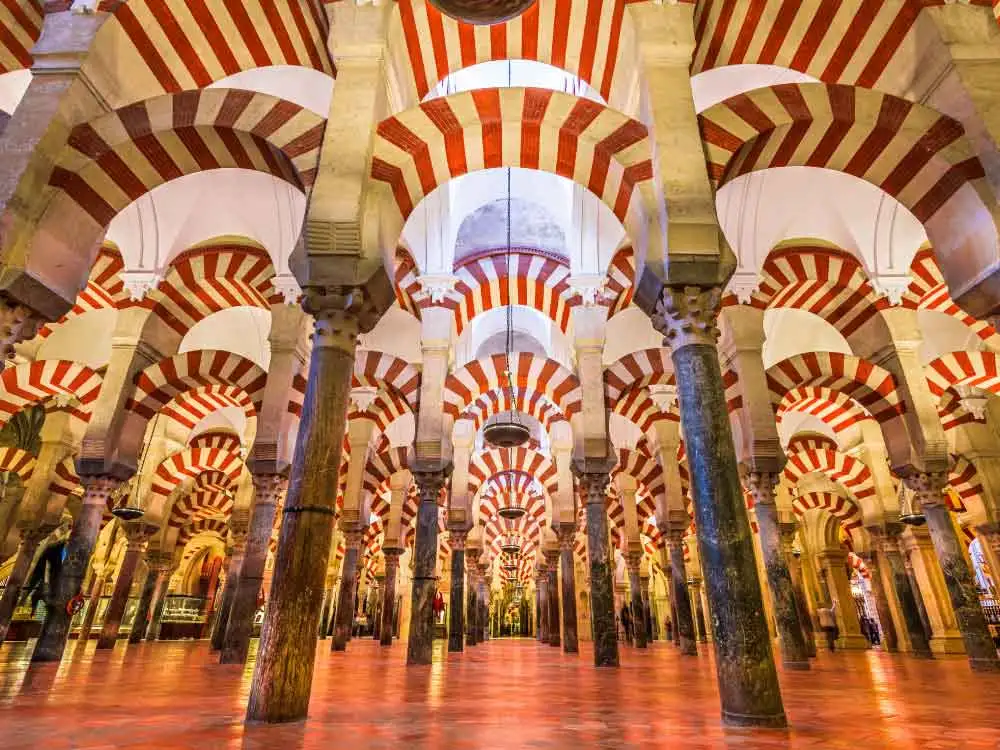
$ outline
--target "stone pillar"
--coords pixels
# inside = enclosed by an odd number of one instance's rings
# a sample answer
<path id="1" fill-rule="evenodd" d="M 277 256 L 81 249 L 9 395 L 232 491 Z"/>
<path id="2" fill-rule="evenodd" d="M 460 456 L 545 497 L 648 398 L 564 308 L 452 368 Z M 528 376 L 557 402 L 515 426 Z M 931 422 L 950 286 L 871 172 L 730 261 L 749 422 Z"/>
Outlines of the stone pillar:
<path id="1" fill-rule="evenodd" d="M 548 606 L 549 632 L 548 645 L 558 648 L 561 644 L 560 595 L 559 582 L 560 550 L 556 549 L 548 549 L 544 551 L 548 581 L 549 602 Z"/>
<path id="2" fill-rule="evenodd" d="M 359 526 L 352 524 L 343 528 L 345 543 L 345 551 L 341 571 L 341 584 L 335 616 L 334 634 L 331 644 L 331 651 L 344 651 L 351 638 L 355 611 L 355 603 L 358 579 L 358 567 L 363 531 Z"/>
<path id="3" fill-rule="evenodd" d="M 839 631 L 838 644 L 841 648 L 853 649 L 867 649 L 869 644 L 861 634 L 860 623 L 851 590 L 847 565 L 847 553 L 842 549 L 829 549 L 819 553 L 817 557 L 829 596 L 833 604 L 834 612 Z"/>
<path id="4" fill-rule="evenodd" d="M 650 581 L 649 573 L 640 569 L 640 582 L 642 605 L 642 623 L 646 636 L 648 642 L 653 642 L 656 636 L 653 628 L 652 613 L 648 590 Z"/>
<path id="5" fill-rule="evenodd" d="M 382 596 L 382 603 L 380 641 L 381 646 L 392 646 L 395 617 L 396 585 L 397 581 L 399 558 L 403 551 L 400 547 L 383 548 L 385 563 L 385 581 Z"/>
<path id="6" fill-rule="evenodd" d="M 489 621 L 489 591 L 487 574 L 485 570 L 489 566 L 485 565 L 481 565 L 482 572 L 481 572 L 479 588 L 479 614 L 478 618 L 479 628 L 479 633 L 478 637 L 480 642 L 488 640 L 490 636 Z"/>
<path id="7" fill-rule="evenodd" d="M 881 644 L 884 650 L 891 653 L 898 651 L 898 645 L 896 631 L 883 579 L 882 567 L 876 550 L 872 549 L 861 555 L 869 572 L 873 596 L 875 601 L 877 614 L 881 628 Z"/>
<path id="8" fill-rule="evenodd" d="M 538 617 L 539 621 L 538 640 L 543 643 L 548 643 L 550 635 L 549 626 L 550 609 L 548 601 L 549 597 L 548 589 L 549 587 L 549 579 L 546 567 L 542 562 L 537 567 L 537 573 L 536 584 L 538 595 Z"/>
<path id="9" fill-rule="evenodd" d="M 322 590 L 328 564 L 336 513 L 336 469 L 340 463 L 358 334 L 369 327 L 363 311 L 367 302 L 367 291 L 356 287 L 306 287 L 303 307 L 316 318 L 309 372 L 282 519 L 268 606 L 266 611 L 246 715 L 248 721 L 284 722 L 305 719 L 311 690 Z"/>
<path id="10" fill-rule="evenodd" d="M 78 636 L 78 642 L 86 642 L 90 637 L 100 600 L 108 580 L 107 562 L 93 565 L 93 575 L 85 613 Z M 109 554 L 112 545 L 109 541 Z"/>
<path id="11" fill-rule="evenodd" d="M 111 649 L 116 644 L 119 630 L 128 602 L 136 570 L 151 532 L 156 529 L 140 522 L 123 524 L 128 544 L 122 564 L 119 570 L 112 596 L 107 608 L 101 632 L 97 645 L 97 649 Z"/>
<path id="12" fill-rule="evenodd" d="M 162 562 L 153 561 L 151 570 L 155 571 L 156 579 L 152 602 L 150 607 L 152 614 L 144 636 L 147 641 L 154 641 L 159 639 L 163 612 L 167 597 L 170 578 L 174 569 L 171 565 L 169 560 Z"/>
<path id="13" fill-rule="evenodd" d="M 151 604 L 158 575 L 150 555 L 146 557 L 146 574 L 142 585 L 135 615 L 128 639 L 128 644 L 135 644 L 142 640 L 147 630 Z"/>
<path id="14" fill-rule="evenodd" d="M 605 503 L 605 495 L 612 467 L 610 460 L 596 461 L 585 459 L 573 465 L 573 469 L 580 482 L 585 500 L 588 560 L 590 571 L 590 597 L 595 666 L 619 666 L 619 659 L 615 621 L 612 564 L 608 538 L 608 524 Z"/>
<path id="15" fill-rule="evenodd" d="M 6 583 L 3 593 L 0 597 L 0 645 L 5 641 L 11 623 L 20 598 L 22 589 L 29 573 L 39 545 L 53 531 L 51 526 L 40 527 L 22 530 L 14 564 Z"/>
<path id="16" fill-rule="evenodd" d="M 72 616 L 67 610 L 68 602 L 80 593 L 96 540 L 100 530 L 102 515 L 107 506 L 107 501 L 116 483 L 108 477 L 86 477 L 82 508 L 74 522 L 66 547 L 66 556 L 54 587 L 53 595 L 46 603 L 46 616 L 31 658 L 32 662 L 60 661 L 70 632 Z"/>
<path id="17" fill-rule="evenodd" d="M 775 493 L 780 478 L 776 473 L 752 471 L 747 476 L 748 487 L 754 498 L 754 509 L 758 525 L 758 532 L 771 598 L 772 607 L 778 631 L 780 655 L 785 669 L 809 670 L 808 654 L 790 573 L 782 547 Z"/>
<path id="18" fill-rule="evenodd" d="M 971 668 L 976 671 L 1000 671 L 1000 661 L 988 629 L 978 596 L 978 592 L 968 558 L 959 539 L 943 492 L 948 486 L 948 472 L 914 474 L 906 478 L 906 484 L 914 491 L 925 517 L 944 577 L 950 599 L 963 640 Z"/>
<path id="19" fill-rule="evenodd" d="M 254 498 L 240 571 L 234 592 L 220 654 L 220 664 L 243 664 L 246 660 L 263 579 L 266 560 L 277 510 L 277 502 L 285 484 L 283 476 L 271 474 L 262 474 L 253 476 L 254 488 Z"/>
<path id="20" fill-rule="evenodd" d="M 636 648 L 647 648 L 646 630 L 644 623 L 641 587 L 639 570 L 642 556 L 641 552 L 630 551 L 625 557 L 626 565 L 629 577 L 630 599 L 630 604 L 632 611 L 634 641 Z"/>
<path id="21" fill-rule="evenodd" d="M 448 647 L 449 652 L 462 652 L 464 648 L 464 611 L 465 589 L 465 549 L 468 529 L 463 527 L 458 529 L 452 528 L 449 532 L 449 541 L 452 555 L 451 564 L 451 574 L 449 638 Z"/>
<path id="22" fill-rule="evenodd" d="M 470 558 L 469 575 L 469 588 L 467 600 L 467 629 L 466 646 L 474 646 L 478 644 L 478 621 L 477 602 L 478 576 L 475 571 L 475 567 Z"/>
<path id="23" fill-rule="evenodd" d="M 434 629 L 433 604 L 437 586 L 436 572 L 438 545 L 439 494 L 450 474 L 450 466 L 433 469 L 417 469 L 412 472 L 418 487 L 420 499 L 417 517 L 416 537 L 414 547 L 414 572 L 411 605 L 412 609 L 407 652 L 407 665 L 431 664 Z"/>
<path id="24" fill-rule="evenodd" d="M 816 656 L 816 647 L 810 612 L 804 586 L 801 559 L 801 551 L 793 552 L 793 544 L 797 528 L 795 522 L 779 523 L 783 553 L 788 564 L 796 604 L 799 614 L 799 621 L 802 628 L 807 655 L 812 658 Z"/>
<path id="25" fill-rule="evenodd" d="M 665 337 L 665 345 L 670 348 L 677 383 L 681 420 L 688 460 L 702 569 L 709 601 L 723 721 L 729 725 L 786 726 L 786 721 L 772 652 L 755 560 L 753 539 L 741 487 L 716 343 L 719 335 L 717 323 L 723 288 L 689 286 L 681 288 L 665 287 L 650 320 Z"/>
<path id="26" fill-rule="evenodd" d="M 903 530 L 900 524 L 892 524 L 883 529 L 870 529 L 881 559 L 885 562 L 886 574 L 898 605 L 902 623 L 908 637 L 913 655 L 919 658 L 933 658 L 928 639 L 928 631 L 925 626 L 918 601 L 919 591 L 914 589 L 914 581 L 908 570 L 908 564 L 904 557 L 899 536 Z"/>
<path id="27" fill-rule="evenodd" d="M 211 635 L 211 650 L 221 650 L 223 645 L 233 602 L 244 558 L 247 539 L 250 508 L 242 508 L 238 510 L 233 510 L 230 522 L 230 532 L 232 536 L 232 548 L 230 554 L 230 559 L 217 616 Z"/>
<path id="28" fill-rule="evenodd" d="M 698 640 L 702 643 L 707 643 L 709 639 L 708 636 L 707 619 L 705 615 L 702 591 L 701 578 L 691 578 L 688 582 L 694 604 L 694 620 L 698 633 Z"/>
<path id="29" fill-rule="evenodd" d="M 670 560 L 669 572 L 671 588 L 670 592 L 674 621 L 674 641 L 683 655 L 697 655 L 695 624 L 691 597 L 689 593 L 684 560 L 684 530 L 677 528 L 665 529 L 666 544 Z"/>
<path id="30" fill-rule="evenodd" d="M 575 525 L 570 523 L 557 525 L 556 532 L 558 537 L 560 551 L 559 555 L 561 580 L 562 626 L 563 631 L 562 636 L 563 649 L 565 653 L 578 653 L 577 613 L 576 598 L 574 548 L 575 536 Z"/>

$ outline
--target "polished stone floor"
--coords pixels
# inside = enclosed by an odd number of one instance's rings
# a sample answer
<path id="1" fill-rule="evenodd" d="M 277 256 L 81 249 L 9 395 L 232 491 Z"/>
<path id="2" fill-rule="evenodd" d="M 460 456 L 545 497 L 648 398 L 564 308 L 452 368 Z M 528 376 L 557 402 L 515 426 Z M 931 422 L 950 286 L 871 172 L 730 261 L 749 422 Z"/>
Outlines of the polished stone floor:
<path id="1" fill-rule="evenodd" d="M 659 643 L 645 652 L 624 648 L 620 670 L 594 670 L 588 651 L 573 657 L 532 641 L 491 641 L 461 655 L 447 655 L 439 642 L 432 667 L 405 668 L 405 647 L 380 648 L 369 640 L 354 640 L 346 654 L 330 654 L 327 641 L 320 643 L 309 720 L 295 725 L 246 727 L 242 722 L 251 670 L 219 666 L 204 643 L 153 643 L 95 653 L 93 642 L 79 649 L 72 643 L 61 665 L 27 666 L 30 644 L 0 646 L 0 749 L 7 750 L 62 748 L 179 748 L 252 750 L 314 748 L 585 748 L 654 747 L 879 748 L 1000 748 L 1000 675 L 974 675 L 959 657 L 926 662 L 874 652 L 820 655 L 812 671 L 781 674 L 790 730 L 725 730 L 718 720 L 718 701 L 710 650 L 705 645 L 697 658 L 681 658 L 671 646 Z"/>

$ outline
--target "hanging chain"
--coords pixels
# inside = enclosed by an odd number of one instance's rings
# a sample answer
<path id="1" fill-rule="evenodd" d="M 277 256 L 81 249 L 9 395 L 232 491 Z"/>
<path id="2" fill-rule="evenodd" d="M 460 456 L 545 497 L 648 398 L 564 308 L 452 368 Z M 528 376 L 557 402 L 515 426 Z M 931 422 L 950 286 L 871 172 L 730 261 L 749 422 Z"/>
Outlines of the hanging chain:
<path id="1" fill-rule="evenodd" d="M 506 228 L 506 260 L 507 282 L 506 331 L 505 354 L 505 362 L 508 391 L 510 419 L 511 423 L 517 423 L 515 412 L 515 397 L 511 359 L 513 347 L 513 289 L 512 248 L 512 235 L 511 170 L 508 166 L 506 174 L 506 211 L 507 215 Z"/>

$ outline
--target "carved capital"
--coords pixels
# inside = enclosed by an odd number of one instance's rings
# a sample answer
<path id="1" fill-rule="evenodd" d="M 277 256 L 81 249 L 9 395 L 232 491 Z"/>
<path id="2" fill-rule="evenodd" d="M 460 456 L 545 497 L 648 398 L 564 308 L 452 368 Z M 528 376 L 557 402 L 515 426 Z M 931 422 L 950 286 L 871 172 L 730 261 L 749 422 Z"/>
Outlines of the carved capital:
<path id="1" fill-rule="evenodd" d="M 421 503 L 427 502 L 437 504 L 440 492 L 451 475 L 452 466 L 449 464 L 443 467 L 434 469 L 412 469 L 413 478 L 417 485 Z"/>
<path id="2" fill-rule="evenodd" d="M 158 527 L 141 522 L 131 522 L 122 524 L 127 541 L 127 549 L 130 551 L 143 550 L 151 537 L 156 533 Z"/>
<path id="3" fill-rule="evenodd" d="M 110 476 L 104 475 L 98 475 L 94 476 L 85 476 L 81 477 L 81 483 L 84 488 L 83 505 L 101 505 L 107 507 L 108 502 L 119 483 L 119 481 Z"/>
<path id="4" fill-rule="evenodd" d="M 631 573 L 632 572 L 638 573 L 642 558 L 642 550 L 628 550 L 623 554 L 625 561 L 627 570 Z"/>
<path id="5" fill-rule="evenodd" d="M 568 550 L 573 551 L 575 547 L 575 543 L 576 525 L 571 523 L 564 523 L 555 525 L 554 530 L 557 535 L 560 550 L 564 551 Z"/>
<path id="6" fill-rule="evenodd" d="M 345 525 L 342 529 L 345 541 L 345 545 L 347 549 L 359 549 L 360 547 L 363 536 L 363 528 L 358 525 Z"/>
<path id="7" fill-rule="evenodd" d="M 748 471 L 745 476 L 745 483 L 754 500 L 755 505 L 767 505 L 774 506 L 776 501 L 775 495 L 777 487 L 780 481 L 780 477 L 777 473 L 764 471 Z"/>
<path id="8" fill-rule="evenodd" d="M 253 481 L 255 492 L 255 505 L 266 505 L 275 504 L 286 487 L 287 482 L 286 478 L 278 474 L 254 474 Z"/>
<path id="9" fill-rule="evenodd" d="M 307 287 L 302 298 L 303 309 L 314 317 L 314 346 L 320 348 L 329 348 L 338 349 L 353 355 L 356 351 L 359 335 L 366 330 L 362 321 L 364 306 L 364 290 L 358 287 Z"/>
<path id="10" fill-rule="evenodd" d="M 666 287 L 656 305 L 651 321 L 654 328 L 664 335 L 664 344 L 674 350 L 693 344 L 703 344 L 715 346 L 720 334 L 717 322 L 721 307 L 722 287 L 706 287 L 686 286 L 678 288 Z"/>
<path id="11" fill-rule="evenodd" d="M 578 480 L 583 494 L 584 503 L 589 504 L 604 504 L 607 487 L 610 481 L 610 473 L 606 471 L 586 471 L 574 464 L 571 470 Z"/>
<path id="12" fill-rule="evenodd" d="M 14 345 L 33 338 L 44 321 L 39 315 L 25 305 L 13 303 L 7 300 L 0 299 L 0 350 L 4 360 L 11 360 L 15 355 Z"/>
<path id="13" fill-rule="evenodd" d="M 468 529 L 449 529 L 449 542 L 450 548 L 454 551 L 465 551 L 468 534 Z"/>
<path id="14" fill-rule="evenodd" d="M 948 472 L 938 471 L 940 472 L 917 472 L 904 477 L 905 486 L 913 491 L 921 507 L 933 507 L 945 504 L 944 490 L 949 486 Z"/>

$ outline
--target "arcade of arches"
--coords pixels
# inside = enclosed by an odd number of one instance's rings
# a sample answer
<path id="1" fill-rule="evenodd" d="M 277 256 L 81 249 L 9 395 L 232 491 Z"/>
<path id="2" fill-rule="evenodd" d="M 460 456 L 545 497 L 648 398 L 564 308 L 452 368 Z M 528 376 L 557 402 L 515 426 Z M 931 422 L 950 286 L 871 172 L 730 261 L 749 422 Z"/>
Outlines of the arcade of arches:
<path id="1" fill-rule="evenodd" d="M 964 731 L 995 741 L 1000 602 L 1000 27 L 988 2 L 536 0 L 521 16 L 490 26 L 458 22 L 424 0 L 3 0 L 0 11 L 0 486 L 0 735 L 38 748 L 74 705 L 84 718 L 74 746 L 128 746 L 113 719 L 87 724 L 86 707 L 128 693 L 138 715 L 176 717 L 172 731 L 191 733 L 154 746 L 222 746 L 196 733 L 221 717 L 238 737 L 309 717 L 304 731 L 322 731 L 328 698 L 376 715 L 387 705 L 427 705 L 414 727 L 451 699 L 453 716 L 482 713 L 513 670 L 526 675 L 506 718 L 527 733 L 547 700 L 555 711 L 656 713 L 646 696 L 697 684 L 670 709 L 721 743 L 727 727 L 752 727 L 749 737 L 798 732 L 836 705 L 844 712 L 892 699 L 920 715 L 908 729 L 901 710 L 872 711 L 872 748 L 919 726 Z M 485 440 L 485 428 L 514 420 L 529 434 L 513 448 Z M 643 742 L 586 734 L 585 722 L 556 736 L 574 744 Z M 376 733 L 341 718 L 324 731 Z M 841 713 L 812 733 L 847 731 Z M 403 695 L 426 678 L 427 696 Z"/>

